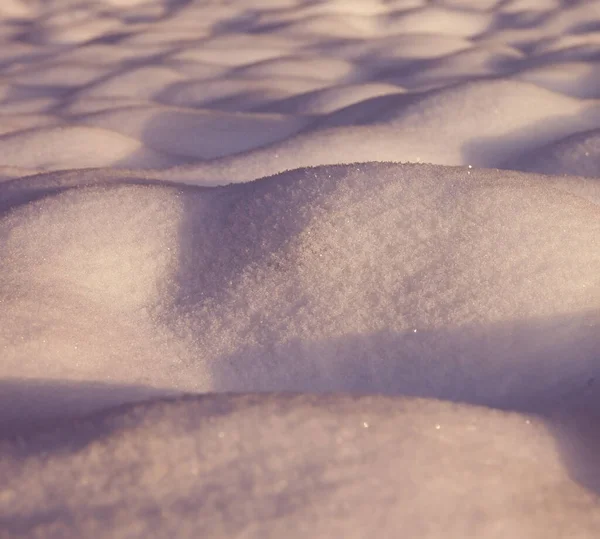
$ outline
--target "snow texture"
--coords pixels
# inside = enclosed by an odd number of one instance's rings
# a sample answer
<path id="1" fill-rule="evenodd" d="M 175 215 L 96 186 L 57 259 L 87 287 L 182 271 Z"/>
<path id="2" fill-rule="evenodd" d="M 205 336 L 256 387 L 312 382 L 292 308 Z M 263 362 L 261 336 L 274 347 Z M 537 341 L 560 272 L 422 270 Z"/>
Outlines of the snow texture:
<path id="1" fill-rule="evenodd" d="M 600 1 L 568 0 L 4 0 L 0 5 L 0 538 L 305 537 L 592 538 L 600 527 L 600 155 Z"/>

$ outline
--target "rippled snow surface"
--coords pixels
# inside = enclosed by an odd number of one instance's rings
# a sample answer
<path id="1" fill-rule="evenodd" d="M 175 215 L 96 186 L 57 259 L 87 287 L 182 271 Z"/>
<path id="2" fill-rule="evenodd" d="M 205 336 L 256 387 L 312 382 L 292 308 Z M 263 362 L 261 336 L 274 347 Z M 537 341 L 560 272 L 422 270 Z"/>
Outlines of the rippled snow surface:
<path id="1" fill-rule="evenodd" d="M 533 538 L 593 538 L 600 528 L 600 6 L 599 0 L 3 0 L 0 4 L 0 538 L 298 537 Z"/>

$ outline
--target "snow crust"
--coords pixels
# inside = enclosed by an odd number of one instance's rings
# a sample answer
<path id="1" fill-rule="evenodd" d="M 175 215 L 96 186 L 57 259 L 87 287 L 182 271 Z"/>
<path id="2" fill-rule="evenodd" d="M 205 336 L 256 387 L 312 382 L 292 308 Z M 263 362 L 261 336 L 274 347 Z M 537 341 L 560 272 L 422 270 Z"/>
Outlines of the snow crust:
<path id="1" fill-rule="evenodd" d="M 396 537 L 400 532 L 418 538 L 591 537 L 600 529 L 598 435 L 600 352 L 600 2 L 548 0 L 231 0 L 10 0 L 0 4 L 0 537 Z"/>

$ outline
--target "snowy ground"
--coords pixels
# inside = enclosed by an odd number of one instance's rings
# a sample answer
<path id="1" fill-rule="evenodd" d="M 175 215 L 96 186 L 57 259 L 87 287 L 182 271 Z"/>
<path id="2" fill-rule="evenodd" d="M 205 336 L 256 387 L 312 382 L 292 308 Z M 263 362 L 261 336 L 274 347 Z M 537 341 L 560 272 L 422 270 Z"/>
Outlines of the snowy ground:
<path id="1" fill-rule="evenodd" d="M 591 538 L 600 526 L 600 0 L 1 0 L 0 13 L 0 538 L 244 537 Z"/>

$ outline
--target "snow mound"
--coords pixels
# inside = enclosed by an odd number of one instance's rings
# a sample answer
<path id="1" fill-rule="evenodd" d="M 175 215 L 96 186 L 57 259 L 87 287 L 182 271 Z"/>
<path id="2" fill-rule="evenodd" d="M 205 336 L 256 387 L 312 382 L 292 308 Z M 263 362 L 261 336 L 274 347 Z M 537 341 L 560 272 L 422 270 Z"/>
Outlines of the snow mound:
<path id="1" fill-rule="evenodd" d="M 539 418 L 432 401 L 370 397 L 222 395 L 140 405 L 58 426 L 48 432 L 20 437 L 18 441 L 0 442 L 0 473 L 5 491 L 0 511 L 9 538 L 32 534 L 49 537 L 56 528 L 66 537 L 178 536 L 325 537 L 334 534 L 357 539 L 373 533 L 394 536 L 399 528 L 416 537 L 462 539 L 474 530 L 484 539 L 525 534 L 586 537 L 596 528 L 600 517 L 595 496 L 572 481 L 563 461 L 584 455 L 584 448 L 573 443 L 573 428 L 549 429 Z M 592 432 L 592 420 L 578 432 Z M 39 514 L 54 516 L 40 521 Z"/>
<path id="2" fill-rule="evenodd" d="M 210 189 L 154 183 L 141 179 L 88 180 L 83 176 L 56 174 L 3 184 L 5 212 L 0 225 L 6 269 L 2 273 L 4 376 L 106 381 L 194 391 L 353 391 L 419 395 L 509 408 L 542 409 L 569 397 L 596 375 L 596 351 L 599 343 L 600 268 L 598 195 L 581 194 L 568 181 L 547 183 L 543 177 L 470 169 L 380 163 L 303 169 L 250 183 Z M 126 356 L 129 360 L 115 368 L 114 359 Z"/>

